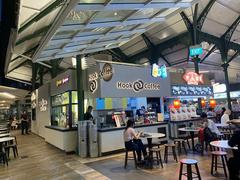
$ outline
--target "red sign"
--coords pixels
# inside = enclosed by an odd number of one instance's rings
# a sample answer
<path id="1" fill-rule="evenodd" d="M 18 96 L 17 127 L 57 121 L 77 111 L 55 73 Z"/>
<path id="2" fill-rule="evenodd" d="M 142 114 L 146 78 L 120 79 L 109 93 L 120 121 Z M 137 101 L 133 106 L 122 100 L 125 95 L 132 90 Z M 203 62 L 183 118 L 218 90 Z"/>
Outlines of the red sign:
<path id="1" fill-rule="evenodd" d="M 183 75 L 183 79 L 188 83 L 186 84 L 193 85 L 198 85 L 199 83 L 204 84 L 203 78 L 203 74 L 199 74 L 194 72 L 188 72 Z"/>

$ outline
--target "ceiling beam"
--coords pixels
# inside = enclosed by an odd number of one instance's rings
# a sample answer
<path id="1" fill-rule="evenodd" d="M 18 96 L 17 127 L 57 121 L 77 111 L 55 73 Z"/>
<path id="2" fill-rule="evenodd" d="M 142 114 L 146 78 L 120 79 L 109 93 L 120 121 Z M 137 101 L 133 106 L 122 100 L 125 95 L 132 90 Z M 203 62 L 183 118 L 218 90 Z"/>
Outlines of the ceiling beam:
<path id="1" fill-rule="evenodd" d="M 204 57 L 200 62 L 201 63 L 205 61 L 207 57 L 211 55 L 216 49 L 216 45 L 214 45 L 214 47 L 213 45 Z"/>
<path id="2" fill-rule="evenodd" d="M 62 6 L 60 10 L 54 20 L 49 30 L 43 38 L 42 37 L 39 45 L 33 55 L 33 62 L 36 62 L 36 60 L 44 48 L 56 32 L 58 28 L 62 25 L 67 16 L 72 9 L 79 1 L 80 0 L 66 0 L 68 1 L 63 1 L 65 2 Z"/>
<path id="3" fill-rule="evenodd" d="M 40 13 L 39 13 L 31 19 L 21 27 L 20 28 L 18 32 L 19 33 L 20 33 L 27 29 L 29 26 L 38 21 L 50 13 L 61 5 L 62 5 L 62 3 L 66 0 L 58 0 L 54 1 L 51 5 L 47 6 L 44 10 L 40 11 Z"/>
<path id="4" fill-rule="evenodd" d="M 112 52 L 116 55 L 119 56 L 120 60 L 123 61 L 128 61 L 129 57 L 128 59 L 128 56 L 124 53 L 123 52 L 120 48 L 115 48 L 113 49 L 109 49 L 108 51 Z"/>
<path id="5" fill-rule="evenodd" d="M 171 2 L 164 2 L 156 3 L 158 2 L 152 3 L 139 3 L 135 2 L 137 3 L 116 3 L 111 3 L 106 6 L 105 4 L 101 3 L 87 4 L 89 3 L 79 3 L 74 9 L 77 11 L 87 10 L 96 11 L 105 11 L 110 10 L 108 11 L 127 10 L 132 10 L 147 9 L 152 8 L 157 9 L 172 8 L 176 8 L 178 7 L 183 8 L 187 8 L 192 6 L 192 3 L 188 2 L 177 2 L 179 3 Z"/>
<path id="6" fill-rule="evenodd" d="M 22 66 L 27 65 L 25 64 L 30 64 L 31 66 L 32 62 L 32 61 L 28 59 L 26 59 L 26 60 L 22 62 L 8 71 L 8 74 Z"/>
<path id="7" fill-rule="evenodd" d="M 207 16 L 211 9 L 213 5 L 216 1 L 217 0 L 210 0 L 206 7 L 205 7 L 199 16 L 197 20 L 197 29 L 200 30 L 201 30 Z"/>

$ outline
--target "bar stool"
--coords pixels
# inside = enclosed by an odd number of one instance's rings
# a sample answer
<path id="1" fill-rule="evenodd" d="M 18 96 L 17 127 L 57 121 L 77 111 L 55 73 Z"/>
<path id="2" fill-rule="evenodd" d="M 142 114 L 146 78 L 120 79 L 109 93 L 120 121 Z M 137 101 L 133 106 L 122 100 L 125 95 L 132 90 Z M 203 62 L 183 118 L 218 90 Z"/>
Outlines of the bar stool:
<path id="1" fill-rule="evenodd" d="M 180 160 L 180 165 L 179 180 L 183 179 L 182 178 L 182 175 L 186 176 L 188 180 L 192 180 L 194 178 L 199 178 L 197 179 L 201 180 L 201 177 L 198 166 L 198 161 L 193 159 L 184 159 Z M 185 173 L 181 172 L 183 171 L 183 165 L 185 164 L 187 168 L 187 172 Z M 196 173 L 194 172 L 192 172 L 192 165 L 195 165 Z M 193 177 L 193 174 L 197 176 Z"/>
<path id="2" fill-rule="evenodd" d="M 168 161 L 168 155 L 173 155 L 174 161 L 175 159 L 177 163 L 178 162 L 176 152 L 176 145 L 173 143 L 167 143 L 169 144 L 164 144 L 165 148 L 164 155 L 164 160 L 166 164 Z M 172 148 L 172 154 L 168 154 L 168 148 Z"/>
<path id="3" fill-rule="evenodd" d="M 129 160 L 134 160 L 134 164 L 136 169 L 137 169 L 137 161 L 136 154 L 135 150 L 129 150 L 125 149 L 125 161 L 124 168 L 126 169 L 128 161 Z M 128 157 L 128 152 L 131 151 L 133 155 L 133 157 Z"/>
<path id="4" fill-rule="evenodd" d="M 161 164 L 162 169 L 163 167 L 163 165 L 161 155 L 161 149 L 159 148 L 153 148 L 149 149 L 150 154 L 149 152 L 149 154 L 153 157 L 149 157 L 154 160 L 153 154 L 154 154 L 155 152 L 156 156 L 157 165 Z"/>
<path id="5" fill-rule="evenodd" d="M 214 168 L 216 172 L 217 170 L 217 168 L 223 168 L 224 170 L 225 177 L 227 177 L 227 172 L 226 168 L 227 160 L 227 153 L 223 151 L 213 151 L 211 152 L 212 156 L 211 171 L 212 176 L 213 174 L 213 168 Z M 218 157 L 221 157 L 222 164 L 218 163 L 217 161 Z"/>
<path id="6" fill-rule="evenodd" d="M 17 140 L 15 135 L 14 137 L 15 139 L 5 146 L 5 150 L 7 154 L 7 155 L 9 159 L 9 157 L 11 147 L 14 155 L 14 157 L 15 159 L 18 155 Z"/>
<path id="7" fill-rule="evenodd" d="M 186 143 L 184 139 L 174 139 L 174 144 L 177 144 L 178 152 L 179 156 L 181 153 L 181 151 L 182 147 L 185 153 L 186 154 L 187 154 L 186 145 L 185 147 Z"/>

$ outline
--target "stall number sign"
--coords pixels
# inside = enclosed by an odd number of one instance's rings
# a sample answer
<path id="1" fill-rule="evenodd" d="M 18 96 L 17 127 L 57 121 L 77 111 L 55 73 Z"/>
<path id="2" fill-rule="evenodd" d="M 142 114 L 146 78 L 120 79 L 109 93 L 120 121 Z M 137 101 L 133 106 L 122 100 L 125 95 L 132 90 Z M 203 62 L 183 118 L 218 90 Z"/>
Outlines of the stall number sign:
<path id="1" fill-rule="evenodd" d="M 203 47 L 202 49 L 201 45 L 197 45 L 195 46 L 190 46 L 189 51 L 191 57 L 198 56 L 196 55 L 201 55 L 203 52 Z"/>
<path id="2" fill-rule="evenodd" d="M 143 81 L 139 79 L 139 80 L 132 82 L 123 82 L 119 81 L 116 83 L 117 89 L 132 90 L 135 92 L 139 92 L 143 90 L 160 90 L 160 84 L 156 83 L 151 83 L 143 82 Z"/>
<path id="3" fill-rule="evenodd" d="M 43 112 L 47 110 L 47 104 L 48 104 L 47 100 L 46 100 L 42 98 L 39 102 L 39 109 L 42 113 Z"/>
<path id="4" fill-rule="evenodd" d="M 187 72 L 183 75 L 183 79 L 188 83 L 186 84 L 193 85 L 199 85 L 199 83 L 204 84 L 203 78 L 203 74 L 199 74 L 194 72 Z"/>
<path id="5" fill-rule="evenodd" d="M 102 70 L 99 71 L 89 75 L 88 79 L 89 83 L 89 89 L 91 93 L 93 93 L 97 90 L 98 86 L 97 80 L 99 79 L 103 79 L 105 81 L 110 81 L 112 79 L 113 73 L 113 69 L 111 64 L 107 63 L 105 63 L 102 69 Z"/>
<path id="6" fill-rule="evenodd" d="M 167 69 L 165 65 L 162 65 L 160 66 L 156 64 L 153 64 L 152 67 L 152 76 L 155 77 L 166 78 L 167 76 Z"/>
<path id="7" fill-rule="evenodd" d="M 31 99 L 32 109 L 35 109 L 36 107 L 36 97 L 35 93 L 32 93 Z"/>
<path id="8" fill-rule="evenodd" d="M 69 82 L 69 77 L 67 77 L 60 80 L 57 80 L 56 83 L 57 88 L 58 87 L 63 85 Z"/>

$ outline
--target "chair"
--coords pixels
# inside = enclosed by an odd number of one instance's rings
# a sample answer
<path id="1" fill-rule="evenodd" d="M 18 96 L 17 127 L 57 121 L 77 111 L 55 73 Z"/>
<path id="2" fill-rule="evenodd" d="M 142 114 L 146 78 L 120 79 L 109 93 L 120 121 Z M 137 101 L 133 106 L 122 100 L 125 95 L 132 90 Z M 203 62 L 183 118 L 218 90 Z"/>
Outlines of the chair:
<path id="1" fill-rule="evenodd" d="M 223 151 L 213 151 L 211 152 L 212 156 L 211 171 L 212 176 L 213 174 L 213 170 L 214 168 L 216 172 L 217 170 L 217 168 L 223 168 L 224 170 L 225 177 L 227 177 L 227 172 L 226 168 L 227 160 L 227 153 Z M 220 156 L 222 162 L 221 164 L 217 162 L 217 161 Z"/>
<path id="2" fill-rule="evenodd" d="M 125 149 L 125 161 L 124 168 L 126 169 L 128 161 L 129 160 L 134 160 L 135 167 L 137 170 L 137 161 L 136 154 L 135 150 L 130 150 Z M 128 155 L 129 151 L 131 151 L 133 155 L 133 157 L 128 157 Z"/>
<path id="3" fill-rule="evenodd" d="M 11 147 L 13 152 L 15 159 L 18 155 L 17 140 L 15 135 L 14 137 L 15 139 L 11 142 L 5 146 L 5 150 L 7 154 L 7 155 L 9 159 L 10 151 Z"/>
<path id="4" fill-rule="evenodd" d="M 164 144 L 165 148 L 164 153 L 164 160 L 166 164 L 168 161 L 168 155 L 173 155 L 174 160 L 177 162 L 178 162 L 176 152 L 176 145 L 173 143 L 167 143 L 169 144 Z M 172 154 L 169 154 L 168 152 L 168 148 L 172 148 Z"/>
<path id="5" fill-rule="evenodd" d="M 187 154 L 186 145 L 186 141 L 183 139 L 174 139 L 174 144 L 177 145 L 178 151 L 179 156 L 181 153 L 182 147 L 185 153 L 186 154 Z"/>
<path id="6" fill-rule="evenodd" d="M 181 161 L 180 159 L 180 164 L 179 179 L 180 180 L 182 179 L 182 175 L 186 176 L 188 180 L 193 180 L 191 179 L 198 178 L 200 180 L 201 180 L 201 177 L 198 166 L 198 161 L 193 159 L 182 159 Z M 186 165 L 187 169 L 187 172 L 185 173 L 181 172 L 183 171 L 183 165 Z M 192 172 L 192 165 L 194 165 L 196 170 L 196 172 Z M 195 176 L 193 178 L 193 175 L 197 175 Z"/>
<path id="7" fill-rule="evenodd" d="M 155 156 L 157 163 L 157 165 L 161 164 L 162 169 L 163 167 L 163 165 L 161 155 L 161 149 L 159 148 L 152 148 L 148 151 L 151 153 L 149 153 L 151 157 L 150 158 L 154 160 L 153 154 L 155 153 L 156 157 Z"/>
<path id="8" fill-rule="evenodd" d="M 2 161 L 5 166 L 5 163 L 8 167 L 8 160 L 7 155 L 5 151 L 4 146 L 2 143 L 0 146 L 1 146 L 0 157 L 1 162 Z"/>

